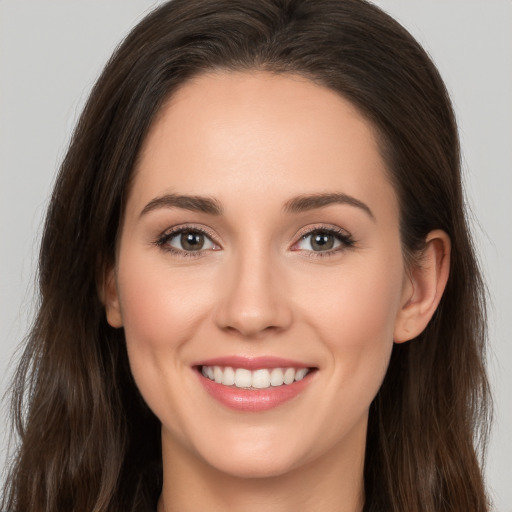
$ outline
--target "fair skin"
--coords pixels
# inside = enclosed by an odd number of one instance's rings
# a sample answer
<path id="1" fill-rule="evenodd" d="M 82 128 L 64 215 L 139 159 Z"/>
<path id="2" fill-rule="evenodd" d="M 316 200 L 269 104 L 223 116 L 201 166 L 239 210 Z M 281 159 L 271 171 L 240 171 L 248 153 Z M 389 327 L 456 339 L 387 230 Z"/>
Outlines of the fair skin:
<path id="1" fill-rule="evenodd" d="M 371 126 L 351 104 L 333 92 L 297 76 L 277 76 L 266 73 L 217 73 L 203 75 L 182 86 L 162 109 L 145 142 L 135 172 L 120 233 L 116 266 L 107 276 L 103 297 L 110 325 L 124 328 L 132 372 L 142 395 L 162 424 L 164 484 L 158 512 L 226 511 L 253 512 L 323 511 L 354 512 L 362 510 L 364 450 L 369 407 L 384 378 L 393 344 L 411 340 L 425 328 L 437 306 L 448 276 L 449 239 L 441 230 L 429 233 L 420 268 L 406 268 L 401 250 L 398 203 Z M 288 364 L 311 369 L 302 382 L 267 388 L 272 407 L 258 390 L 234 390 L 254 397 L 254 408 L 241 408 L 223 384 L 202 375 L 202 362 L 235 357 L 247 362 L 259 357 L 293 360 Z M 282 399 L 277 389 L 297 389 L 290 398 Z M 207 391 L 213 386 L 228 402 Z"/>

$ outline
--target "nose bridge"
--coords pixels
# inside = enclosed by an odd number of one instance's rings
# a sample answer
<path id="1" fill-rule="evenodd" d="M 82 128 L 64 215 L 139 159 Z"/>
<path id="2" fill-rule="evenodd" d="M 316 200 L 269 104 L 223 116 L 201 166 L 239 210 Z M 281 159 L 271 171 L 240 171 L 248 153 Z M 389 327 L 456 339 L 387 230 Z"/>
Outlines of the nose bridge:
<path id="1" fill-rule="evenodd" d="M 283 330 L 288 326 L 291 320 L 291 312 L 288 306 L 285 295 L 280 287 L 283 281 L 278 269 L 277 256 L 267 244 L 257 243 L 242 245 L 234 250 L 231 258 L 226 262 L 225 279 L 222 284 L 224 288 L 222 295 L 223 299 L 218 312 L 217 321 L 220 328 L 227 330 L 235 331 L 246 337 L 257 337 L 266 332 Z"/>

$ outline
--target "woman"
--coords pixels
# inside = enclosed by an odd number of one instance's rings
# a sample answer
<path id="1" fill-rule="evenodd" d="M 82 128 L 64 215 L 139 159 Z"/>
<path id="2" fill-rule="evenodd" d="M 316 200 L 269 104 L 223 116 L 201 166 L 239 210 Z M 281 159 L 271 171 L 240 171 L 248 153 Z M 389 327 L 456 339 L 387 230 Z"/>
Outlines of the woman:
<path id="1" fill-rule="evenodd" d="M 13 466 L 4 506 L 12 511 L 103 510 L 284 510 L 447 511 L 488 510 L 473 439 L 483 422 L 488 391 L 482 361 L 484 334 L 482 287 L 464 217 L 456 126 L 447 93 L 431 61 L 405 30 L 374 6 L 360 1 L 217 1 L 175 0 L 152 13 L 125 39 L 94 88 L 61 169 L 47 217 L 40 259 L 41 308 L 18 374 L 16 403 L 22 443 Z"/>

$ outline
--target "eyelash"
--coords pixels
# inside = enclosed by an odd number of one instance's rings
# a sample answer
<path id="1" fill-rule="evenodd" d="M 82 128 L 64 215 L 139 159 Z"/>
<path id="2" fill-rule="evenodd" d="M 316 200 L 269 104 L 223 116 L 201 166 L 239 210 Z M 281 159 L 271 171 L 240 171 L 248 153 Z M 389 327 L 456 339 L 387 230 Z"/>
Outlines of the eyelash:
<path id="1" fill-rule="evenodd" d="M 298 239 L 292 246 L 295 246 L 308 237 L 316 233 L 319 233 L 333 236 L 342 244 L 338 247 L 324 251 L 313 251 L 296 249 L 307 254 L 307 257 L 318 258 L 329 257 L 348 249 L 352 248 L 356 242 L 349 233 L 337 227 L 330 225 L 317 225 L 315 226 L 306 228 L 299 234 Z"/>
<path id="2" fill-rule="evenodd" d="M 341 246 L 325 251 L 312 251 L 297 249 L 295 250 L 307 253 L 309 257 L 315 258 L 328 257 L 334 254 L 350 248 L 354 246 L 355 242 L 351 235 L 345 231 L 333 226 L 319 225 L 306 228 L 303 232 L 298 234 L 298 239 L 291 247 L 295 246 L 308 237 L 316 233 L 321 233 L 334 236 L 341 244 Z M 200 227 L 191 225 L 186 225 L 173 228 L 161 234 L 154 243 L 158 247 L 165 251 L 181 257 L 190 257 L 195 258 L 204 256 L 204 253 L 212 249 L 192 251 L 187 251 L 175 248 L 167 243 L 178 235 L 189 232 L 192 233 L 200 233 L 212 241 L 215 245 L 219 245 L 214 241 L 214 237 L 211 232 Z"/>
<path id="3" fill-rule="evenodd" d="M 220 245 L 215 242 L 212 233 L 203 228 L 191 225 L 185 225 L 172 228 L 159 236 L 155 243 L 160 248 L 165 251 L 181 257 L 188 257 L 197 258 L 203 256 L 206 251 L 212 249 L 192 251 L 186 251 L 178 249 L 168 244 L 168 242 L 178 235 L 185 233 L 198 233 L 203 235 L 212 241 L 215 245 Z"/>

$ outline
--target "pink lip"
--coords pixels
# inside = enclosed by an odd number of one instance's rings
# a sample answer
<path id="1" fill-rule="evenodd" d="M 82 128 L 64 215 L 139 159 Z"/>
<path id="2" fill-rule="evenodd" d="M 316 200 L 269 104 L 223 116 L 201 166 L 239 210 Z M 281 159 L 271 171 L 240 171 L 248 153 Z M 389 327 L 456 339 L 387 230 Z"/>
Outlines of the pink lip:
<path id="1" fill-rule="evenodd" d="M 292 367 L 297 369 L 310 367 L 308 365 L 291 360 L 272 357 L 247 358 L 238 356 L 224 357 L 206 360 L 193 365 L 197 369 L 196 373 L 202 385 L 209 395 L 228 408 L 242 412 L 262 412 L 276 407 L 298 396 L 311 382 L 315 371 L 310 372 L 302 380 L 293 382 L 292 384 L 266 388 L 267 389 L 241 389 L 234 386 L 227 386 L 217 383 L 202 375 L 200 366 L 215 366 L 241 368 L 252 370 L 264 368 L 283 368 Z"/>
<path id="2" fill-rule="evenodd" d="M 220 357 L 197 362 L 191 366 L 218 366 L 225 367 L 242 368 L 250 370 L 279 368 L 283 368 L 292 367 L 297 369 L 310 367 L 312 365 L 305 364 L 294 360 L 275 357 L 273 356 L 252 357 L 234 356 L 228 356 L 224 357 Z"/>
<path id="3" fill-rule="evenodd" d="M 225 386 L 217 383 L 197 373 L 201 383 L 209 394 L 219 402 L 229 408 L 243 412 L 260 412 L 268 410 L 278 406 L 290 400 L 300 394 L 310 382 L 311 372 L 303 379 L 292 384 L 255 390 L 248 390 Z"/>

